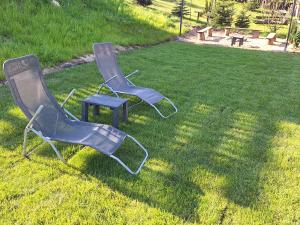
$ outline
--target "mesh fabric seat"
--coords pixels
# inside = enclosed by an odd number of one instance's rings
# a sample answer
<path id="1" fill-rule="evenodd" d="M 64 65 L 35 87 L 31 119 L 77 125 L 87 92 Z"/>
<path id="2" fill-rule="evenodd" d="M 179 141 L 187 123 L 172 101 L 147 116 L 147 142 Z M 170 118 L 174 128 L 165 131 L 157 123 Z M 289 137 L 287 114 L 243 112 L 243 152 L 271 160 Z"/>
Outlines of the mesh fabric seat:
<path id="1" fill-rule="evenodd" d="M 114 154 L 126 138 L 129 137 L 145 150 L 146 156 L 143 165 L 147 157 L 147 152 L 134 138 L 119 130 L 108 125 L 89 123 L 76 120 L 71 120 L 66 114 L 65 110 L 57 102 L 48 89 L 42 77 L 42 74 L 38 60 L 34 55 L 28 55 L 20 58 L 9 60 L 4 63 L 4 71 L 10 88 L 15 101 L 30 121 L 25 130 L 24 147 L 23 152 L 26 156 L 26 141 L 28 132 L 32 131 L 49 143 L 53 148 L 59 158 L 63 160 L 63 158 L 52 142 L 51 140 L 88 146 L 117 160 L 113 154 Z M 129 172 L 135 173 L 130 170 Z"/>
<path id="2" fill-rule="evenodd" d="M 134 85 L 131 81 L 127 79 L 131 74 L 127 76 L 124 75 L 117 63 L 116 55 L 115 54 L 111 43 L 96 43 L 93 47 L 94 52 L 98 68 L 103 77 L 105 81 L 101 86 L 106 85 L 115 95 L 122 94 L 132 95 L 137 97 L 151 106 L 158 112 L 161 117 L 167 118 L 178 111 L 176 107 L 171 100 L 164 96 L 160 93 L 154 90 L 149 88 L 139 87 Z M 175 112 L 171 114 L 166 116 L 161 113 L 155 105 L 163 100 L 167 100 L 174 108 Z"/>

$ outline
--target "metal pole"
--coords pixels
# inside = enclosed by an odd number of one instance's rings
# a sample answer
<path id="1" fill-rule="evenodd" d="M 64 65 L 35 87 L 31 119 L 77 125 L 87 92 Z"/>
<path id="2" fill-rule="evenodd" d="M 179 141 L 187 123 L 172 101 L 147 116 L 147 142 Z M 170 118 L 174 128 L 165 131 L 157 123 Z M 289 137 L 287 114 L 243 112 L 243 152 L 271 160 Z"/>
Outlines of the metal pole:
<path id="1" fill-rule="evenodd" d="M 289 27 L 288 32 L 287 39 L 285 45 L 284 52 L 288 51 L 287 50 L 289 40 L 290 36 L 291 28 L 293 20 L 293 19 L 295 12 L 296 4 L 297 0 L 294 0 L 293 3 L 293 7 L 291 15 Z"/>
<path id="2" fill-rule="evenodd" d="M 182 33 L 182 28 L 183 14 L 183 10 L 184 0 L 181 1 L 180 17 L 180 37 Z"/>
<path id="3" fill-rule="evenodd" d="M 190 20 L 192 16 L 192 0 L 190 2 Z"/>

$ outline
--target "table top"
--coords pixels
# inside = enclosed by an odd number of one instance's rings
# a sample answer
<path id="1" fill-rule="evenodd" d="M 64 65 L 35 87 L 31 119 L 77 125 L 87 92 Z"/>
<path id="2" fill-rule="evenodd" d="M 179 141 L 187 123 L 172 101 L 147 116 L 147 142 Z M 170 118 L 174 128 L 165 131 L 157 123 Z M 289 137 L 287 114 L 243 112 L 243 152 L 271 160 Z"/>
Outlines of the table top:
<path id="1" fill-rule="evenodd" d="M 258 29 L 243 28 L 239 28 L 229 27 L 225 27 L 225 29 L 239 30 L 243 31 L 241 30 L 250 31 L 262 31 Z"/>
<path id="2" fill-rule="evenodd" d="M 244 39 L 244 35 L 238 34 L 233 34 L 232 36 L 233 38 Z"/>
<path id="3" fill-rule="evenodd" d="M 104 106 L 108 107 L 117 108 L 124 104 L 124 103 L 128 101 L 127 99 L 120 98 L 112 96 L 105 95 L 101 95 L 96 94 L 88 97 L 82 101 L 89 104 Z"/>

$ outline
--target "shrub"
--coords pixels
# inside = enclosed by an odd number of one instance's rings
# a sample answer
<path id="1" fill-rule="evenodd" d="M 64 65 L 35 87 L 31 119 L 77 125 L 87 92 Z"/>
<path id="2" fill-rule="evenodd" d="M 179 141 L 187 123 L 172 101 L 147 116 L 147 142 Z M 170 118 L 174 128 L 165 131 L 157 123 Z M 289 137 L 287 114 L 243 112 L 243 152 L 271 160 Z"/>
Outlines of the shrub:
<path id="1" fill-rule="evenodd" d="M 296 37 L 297 34 L 299 29 L 298 28 L 298 24 L 297 19 L 293 19 L 291 24 L 291 28 L 289 42 L 293 44 L 294 44 Z"/>
<path id="2" fill-rule="evenodd" d="M 145 7 L 152 4 L 152 0 L 137 0 L 137 3 L 140 5 Z"/>
<path id="3" fill-rule="evenodd" d="M 297 47 L 300 45 L 300 29 L 296 34 L 294 40 L 294 46 Z"/>
<path id="4" fill-rule="evenodd" d="M 222 1 L 218 1 L 214 9 L 212 14 L 213 20 L 212 19 L 213 25 L 214 26 L 220 26 L 222 27 L 227 26 L 231 26 L 232 21 L 233 19 L 234 11 L 233 2 L 229 0 L 224 0 Z"/>
<path id="5" fill-rule="evenodd" d="M 246 8 L 251 11 L 254 11 L 258 9 L 258 7 L 259 9 L 261 5 L 260 1 L 256 0 L 251 0 L 249 1 L 248 2 Z"/>
<path id="6" fill-rule="evenodd" d="M 235 25 L 236 27 L 243 28 L 248 28 L 250 24 L 250 15 L 247 14 L 246 11 L 242 10 L 244 11 L 241 11 L 236 20 Z"/>

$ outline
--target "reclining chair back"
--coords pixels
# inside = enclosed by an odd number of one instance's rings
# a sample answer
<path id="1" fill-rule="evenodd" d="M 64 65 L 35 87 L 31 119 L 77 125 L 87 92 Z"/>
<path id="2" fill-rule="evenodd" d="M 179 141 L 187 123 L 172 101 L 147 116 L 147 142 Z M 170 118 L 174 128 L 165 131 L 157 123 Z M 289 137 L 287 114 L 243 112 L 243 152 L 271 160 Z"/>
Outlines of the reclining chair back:
<path id="1" fill-rule="evenodd" d="M 58 126 L 66 126 L 69 120 L 65 115 L 63 111 L 54 98 L 48 90 L 42 77 L 42 71 L 41 71 L 38 59 L 34 55 L 29 55 L 20 58 L 9 60 L 4 63 L 4 71 L 12 94 L 16 103 L 21 109 L 29 120 L 33 117 L 39 106 L 43 105 L 44 108 L 36 119 L 33 124 L 33 128 L 38 131 L 42 131 L 43 135 L 50 137 L 54 134 Z"/>
<path id="2" fill-rule="evenodd" d="M 104 80 L 107 81 L 116 75 L 118 76 L 107 83 L 112 89 L 117 90 L 122 89 L 120 88 L 128 86 L 126 78 L 125 78 L 123 73 L 117 63 L 116 55 L 115 54 L 113 48 L 112 43 L 97 43 L 93 45 L 93 48 L 95 56 L 95 57 L 98 68 L 103 76 Z"/>

